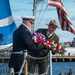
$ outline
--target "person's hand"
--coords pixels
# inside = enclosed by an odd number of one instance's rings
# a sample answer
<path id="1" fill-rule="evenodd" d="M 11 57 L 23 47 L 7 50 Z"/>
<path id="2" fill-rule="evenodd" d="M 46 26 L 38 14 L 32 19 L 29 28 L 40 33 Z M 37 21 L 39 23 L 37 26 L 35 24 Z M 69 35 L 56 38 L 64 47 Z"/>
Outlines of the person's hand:
<path id="1" fill-rule="evenodd" d="M 45 49 L 49 49 L 49 45 L 46 43 L 44 43 L 43 46 Z"/>
<path id="2" fill-rule="evenodd" d="M 53 56 L 55 54 L 57 53 L 52 51 Z"/>
<path id="3" fill-rule="evenodd" d="M 46 45 L 43 44 L 42 47 L 42 49 L 47 49 Z"/>

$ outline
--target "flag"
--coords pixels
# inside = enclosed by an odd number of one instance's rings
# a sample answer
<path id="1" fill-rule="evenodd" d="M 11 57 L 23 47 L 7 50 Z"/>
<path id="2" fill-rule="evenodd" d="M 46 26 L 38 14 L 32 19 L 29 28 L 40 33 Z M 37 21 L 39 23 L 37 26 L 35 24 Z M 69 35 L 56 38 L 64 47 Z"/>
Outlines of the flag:
<path id="1" fill-rule="evenodd" d="M 0 46 L 10 44 L 12 43 L 12 39 L 13 33 L 14 31 L 17 27 L 13 19 L 13 18 L 10 7 L 9 0 L 0 0 Z"/>
<path id="2" fill-rule="evenodd" d="M 59 21 L 61 26 L 62 30 L 65 30 L 75 34 L 75 31 L 71 22 L 66 11 L 62 2 L 60 1 L 62 0 L 48 0 L 48 6 L 52 6 L 56 7 Z"/>

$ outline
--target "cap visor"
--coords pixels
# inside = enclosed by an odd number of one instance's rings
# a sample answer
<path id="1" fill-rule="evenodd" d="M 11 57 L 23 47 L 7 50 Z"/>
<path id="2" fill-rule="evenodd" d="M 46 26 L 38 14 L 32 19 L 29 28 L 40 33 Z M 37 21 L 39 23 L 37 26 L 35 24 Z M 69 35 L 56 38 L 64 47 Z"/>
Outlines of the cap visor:
<path id="1" fill-rule="evenodd" d="M 34 23 L 35 22 L 29 19 L 29 20 L 33 25 Z"/>

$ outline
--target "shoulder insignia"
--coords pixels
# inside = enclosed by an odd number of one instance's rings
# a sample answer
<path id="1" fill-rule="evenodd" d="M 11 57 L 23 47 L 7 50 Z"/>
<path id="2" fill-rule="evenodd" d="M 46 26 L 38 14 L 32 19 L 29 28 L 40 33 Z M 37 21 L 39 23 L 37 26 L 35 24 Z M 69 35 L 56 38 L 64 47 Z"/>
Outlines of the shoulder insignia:
<path id="1" fill-rule="evenodd" d="M 28 29 L 25 30 L 28 31 Z"/>

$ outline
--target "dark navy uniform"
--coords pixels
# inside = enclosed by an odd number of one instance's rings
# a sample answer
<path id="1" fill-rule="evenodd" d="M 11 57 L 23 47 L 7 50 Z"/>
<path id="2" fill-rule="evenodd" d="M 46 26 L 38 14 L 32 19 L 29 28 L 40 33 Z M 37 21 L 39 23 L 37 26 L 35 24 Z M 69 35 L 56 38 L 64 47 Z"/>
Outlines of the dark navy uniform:
<path id="1" fill-rule="evenodd" d="M 30 32 L 27 28 L 28 27 L 23 26 L 25 25 L 20 25 L 20 27 L 16 30 L 14 31 L 13 38 L 13 52 L 17 52 L 25 50 L 29 50 L 27 51 L 35 54 L 38 55 L 40 52 L 42 48 L 43 47 L 38 45 L 37 47 L 33 42 L 32 40 L 32 36 Z M 15 72 L 19 71 L 23 63 L 24 59 L 23 54 L 22 55 L 18 54 L 11 54 L 10 61 L 9 62 L 9 66 L 10 68 L 13 67 L 15 71 Z"/>

